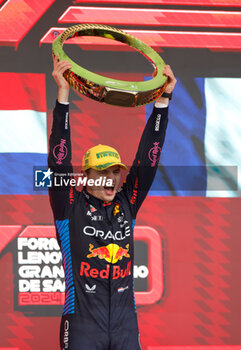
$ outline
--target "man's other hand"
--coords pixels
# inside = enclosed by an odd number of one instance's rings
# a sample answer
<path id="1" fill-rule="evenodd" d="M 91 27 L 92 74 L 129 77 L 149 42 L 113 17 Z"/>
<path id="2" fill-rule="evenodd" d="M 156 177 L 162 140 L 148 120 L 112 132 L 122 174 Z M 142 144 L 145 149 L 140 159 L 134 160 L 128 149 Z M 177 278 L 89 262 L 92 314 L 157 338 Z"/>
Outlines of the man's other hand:
<path id="1" fill-rule="evenodd" d="M 171 68 L 170 65 L 165 65 L 164 69 L 163 70 L 163 75 L 167 77 L 167 84 L 165 90 L 166 93 L 172 93 L 175 87 L 177 81 Z M 163 104 L 163 108 L 165 104 L 165 106 L 168 106 L 169 102 L 169 98 L 161 96 L 160 97 L 156 99 L 155 103 L 156 103 L 158 107 L 158 103 Z M 157 72 L 156 71 L 153 73 L 153 77 L 155 76 Z"/>
<path id="2" fill-rule="evenodd" d="M 66 70 L 71 68 L 72 66 L 70 62 L 65 60 L 61 61 L 59 61 L 59 57 L 53 55 L 53 70 L 52 75 L 55 80 L 58 87 L 58 101 L 61 103 L 66 103 L 68 102 L 69 90 L 69 86 L 68 82 L 64 78 L 63 74 Z"/>
<path id="3" fill-rule="evenodd" d="M 177 81 L 171 68 L 170 65 L 165 65 L 164 69 L 163 70 L 163 75 L 167 77 L 167 85 L 165 91 L 165 92 L 169 93 L 173 92 L 174 89 Z"/>

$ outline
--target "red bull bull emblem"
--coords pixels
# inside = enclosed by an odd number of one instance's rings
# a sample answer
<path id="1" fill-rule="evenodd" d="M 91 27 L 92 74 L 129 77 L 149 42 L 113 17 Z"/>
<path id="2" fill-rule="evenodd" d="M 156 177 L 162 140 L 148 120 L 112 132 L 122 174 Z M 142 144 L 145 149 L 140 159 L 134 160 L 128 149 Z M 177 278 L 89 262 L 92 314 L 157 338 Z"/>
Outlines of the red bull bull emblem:
<path id="1" fill-rule="evenodd" d="M 118 215 L 116 214 L 120 212 L 120 208 L 119 204 L 116 204 L 114 208 L 114 216 Z"/>
<path id="2" fill-rule="evenodd" d="M 89 251 L 92 253 L 87 255 L 87 258 L 97 257 L 100 259 L 104 259 L 108 262 L 113 264 L 120 260 L 122 260 L 123 257 L 130 258 L 130 256 L 128 252 L 129 250 L 129 244 L 126 244 L 126 248 L 123 248 L 116 244 L 111 243 L 110 245 L 94 248 L 94 244 L 89 244 Z"/>

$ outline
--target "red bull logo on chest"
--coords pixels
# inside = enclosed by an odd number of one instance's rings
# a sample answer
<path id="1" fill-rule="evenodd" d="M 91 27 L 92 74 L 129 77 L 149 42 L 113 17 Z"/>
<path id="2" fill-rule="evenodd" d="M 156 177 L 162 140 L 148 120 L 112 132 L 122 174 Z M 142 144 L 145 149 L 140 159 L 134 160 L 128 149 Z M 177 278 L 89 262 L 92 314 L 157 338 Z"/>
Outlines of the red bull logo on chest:
<path id="1" fill-rule="evenodd" d="M 128 252 L 129 250 L 129 244 L 126 244 L 125 248 L 123 248 L 116 244 L 112 243 L 108 245 L 95 248 L 93 244 L 89 244 L 89 251 L 92 253 L 87 255 L 87 258 L 97 257 L 101 259 L 105 259 L 108 262 L 113 264 L 120 260 L 122 260 L 123 257 L 130 258 L 130 256 Z"/>
<path id="2" fill-rule="evenodd" d="M 110 268 L 111 265 L 109 264 L 106 265 L 106 268 L 100 270 L 96 268 L 91 268 L 90 264 L 82 261 L 80 267 L 80 276 L 83 276 L 95 278 L 109 279 L 109 278 L 113 279 L 124 278 L 131 274 L 131 261 L 129 261 L 125 269 L 121 269 L 121 267 L 119 266 L 113 266 L 113 267 L 112 271 Z"/>
<path id="3" fill-rule="evenodd" d="M 110 278 L 114 279 L 123 278 L 131 274 L 131 261 L 129 261 L 125 269 L 123 269 L 119 266 L 113 266 L 112 270 L 110 264 L 106 264 L 106 268 L 100 270 L 96 268 L 91 268 L 91 265 L 87 262 L 82 261 L 80 268 L 80 276 L 83 276 L 95 278 L 109 279 Z M 129 251 L 129 244 L 126 244 L 125 248 L 121 247 L 118 245 L 112 243 L 106 246 L 97 247 L 95 248 L 93 244 L 89 243 L 89 248 L 90 254 L 87 255 L 87 258 L 94 258 L 98 257 L 100 259 L 104 259 L 109 263 L 114 264 L 125 257 L 126 258 L 130 258 Z"/>

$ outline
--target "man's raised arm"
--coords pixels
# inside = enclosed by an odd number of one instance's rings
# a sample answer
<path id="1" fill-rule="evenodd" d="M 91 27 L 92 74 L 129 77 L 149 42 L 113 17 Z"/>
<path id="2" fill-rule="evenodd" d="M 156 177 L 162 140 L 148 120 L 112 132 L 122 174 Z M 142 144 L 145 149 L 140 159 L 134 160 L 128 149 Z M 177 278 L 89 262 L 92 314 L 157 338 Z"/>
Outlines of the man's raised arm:
<path id="1" fill-rule="evenodd" d="M 123 185 L 123 189 L 127 195 L 131 205 L 134 219 L 149 190 L 154 179 L 158 165 L 161 152 L 164 143 L 168 119 L 168 108 L 169 98 L 165 97 L 161 97 L 156 100 L 155 105 L 146 125 L 141 138 L 136 156 L 126 180 Z M 162 73 L 168 77 L 167 86 L 165 90 L 166 94 L 171 94 L 176 84 L 176 80 L 170 66 L 166 65 Z"/>
<path id="2" fill-rule="evenodd" d="M 68 101 L 69 95 L 69 85 L 62 75 L 67 69 L 71 68 L 71 64 L 67 61 L 58 61 L 58 57 L 53 57 L 54 68 L 52 74 L 58 86 L 58 98 L 53 113 L 53 121 L 51 133 L 49 140 L 48 166 L 53 172 L 62 173 L 72 172 L 71 157 L 71 145 L 69 119 L 69 105 Z M 70 187 L 66 187 L 66 189 L 57 189 L 53 187 L 49 190 L 50 200 L 55 219 L 60 220 L 66 218 L 68 209 L 73 199 L 73 192 Z"/>

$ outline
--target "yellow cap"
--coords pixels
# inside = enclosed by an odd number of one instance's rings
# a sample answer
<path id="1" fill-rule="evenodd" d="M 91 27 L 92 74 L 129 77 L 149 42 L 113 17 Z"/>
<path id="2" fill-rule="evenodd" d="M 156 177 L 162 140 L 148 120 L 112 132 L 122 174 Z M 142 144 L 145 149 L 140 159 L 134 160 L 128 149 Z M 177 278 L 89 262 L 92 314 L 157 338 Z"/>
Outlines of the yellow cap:
<path id="1" fill-rule="evenodd" d="M 109 146 L 99 144 L 99 145 L 93 147 L 88 150 L 85 154 L 83 158 L 82 166 L 82 170 L 84 171 L 90 168 L 101 171 L 102 170 L 106 169 L 114 165 L 118 165 L 122 168 L 126 170 L 127 170 L 127 168 L 122 162 L 121 164 L 121 159 L 119 153 L 113 148 Z"/>

